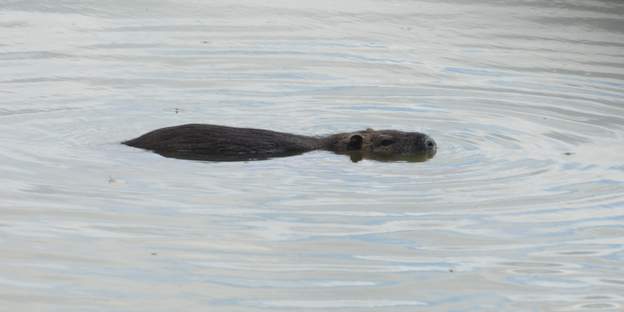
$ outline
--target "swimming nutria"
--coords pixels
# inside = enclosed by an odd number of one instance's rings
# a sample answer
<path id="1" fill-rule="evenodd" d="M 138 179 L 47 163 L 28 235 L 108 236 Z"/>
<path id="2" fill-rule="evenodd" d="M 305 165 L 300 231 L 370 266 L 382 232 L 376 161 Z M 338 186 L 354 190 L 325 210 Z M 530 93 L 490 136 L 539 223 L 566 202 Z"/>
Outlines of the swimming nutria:
<path id="1" fill-rule="evenodd" d="M 363 158 L 381 160 L 391 160 L 424 161 L 434 156 L 437 148 L 435 141 L 425 134 L 414 132 L 405 132 L 393 130 L 377 130 L 369 129 L 353 132 L 335 134 L 323 137 L 312 137 L 259 129 L 241 128 L 202 124 L 188 124 L 158 129 L 123 143 L 130 146 L 151 150 L 166 157 L 197 160 L 218 161 L 233 161 L 256 160 L 295 155 L 314 150 L 326 150 L 341 154 L 348 154 L 355 163 Z"/>

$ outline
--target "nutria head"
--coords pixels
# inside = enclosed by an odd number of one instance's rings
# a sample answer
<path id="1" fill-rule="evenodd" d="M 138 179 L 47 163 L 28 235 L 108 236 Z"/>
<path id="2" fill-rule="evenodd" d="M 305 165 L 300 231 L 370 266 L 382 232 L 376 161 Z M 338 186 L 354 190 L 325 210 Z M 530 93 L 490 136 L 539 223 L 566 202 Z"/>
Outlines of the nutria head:
<path id="1" fill-rule="evenodd" d="M 329 137 L 328 148 L 336 152 L 350 155 L 353 161 L 358 161 L 364 158 L 385 161 L 394 161 L 398 160 L 411 161 L 424 161 L 434 156 L 437 150 L 437 145 L 435 141 L 426 134 L 415 132 L 406 132 L 394 130 L 380 130 L 366 129 L 368 130 L 333 135 Z"/>

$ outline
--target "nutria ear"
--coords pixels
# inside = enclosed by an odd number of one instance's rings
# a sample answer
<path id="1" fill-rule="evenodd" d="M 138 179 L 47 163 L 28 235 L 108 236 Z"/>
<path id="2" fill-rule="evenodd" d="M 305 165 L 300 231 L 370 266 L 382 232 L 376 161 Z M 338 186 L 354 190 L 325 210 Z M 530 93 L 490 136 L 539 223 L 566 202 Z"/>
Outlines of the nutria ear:
<path id="1" fill-rule="evenodd" d="M 359 150 L 362 148 L 363 138 L 362 136 L 358 134 L 354 134 L 349 138 L 349 142 L 347 146 L 347 149 L 350 150 Z"/>

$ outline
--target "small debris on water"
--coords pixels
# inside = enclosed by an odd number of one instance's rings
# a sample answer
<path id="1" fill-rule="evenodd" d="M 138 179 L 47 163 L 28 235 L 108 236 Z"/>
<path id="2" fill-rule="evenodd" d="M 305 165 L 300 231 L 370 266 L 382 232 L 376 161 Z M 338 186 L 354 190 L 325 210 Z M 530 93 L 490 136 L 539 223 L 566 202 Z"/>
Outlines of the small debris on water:
<path id="1" fill-rule="evenodd" d="M 152 252 L 151 255 L 154 256 L 159 255 L 155 252 Z"/>
<path id="2" fill-rule="evenodd" d="M 113 176 L 109 175 L 107 180 L 108 184 L 113 185 L 122 185 L 126 182 L 122 179 L 114 178 Z"/>
<path id="3" fill-rule="evenodd" d="M 566 152 L 562 154 L 565 154 L 563 155 L 570 156 L 575 154 L 571 152 Z"/>

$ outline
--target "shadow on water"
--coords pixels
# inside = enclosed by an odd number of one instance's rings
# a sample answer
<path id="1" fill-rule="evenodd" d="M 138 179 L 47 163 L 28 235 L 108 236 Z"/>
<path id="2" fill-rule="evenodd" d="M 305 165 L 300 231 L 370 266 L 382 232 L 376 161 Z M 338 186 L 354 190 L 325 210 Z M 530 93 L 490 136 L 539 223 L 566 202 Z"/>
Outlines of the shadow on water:
<path id="1" fill-rule="evenodd" d="M 186 160 L 213 162 L 228 162 L 251 161 L 257 161 L 268 160 L 276 158 L 294 156 L 304 154 L 305 152 L 284 153 L 273 155 L 269 157 L 258 157 L 227 155 L 203 154 L 180 152 L 153 151 L 153 152 L 165 157 Z M 436 152 L 428 153 L 422 153 L 406 156 L 405 155 L 389 156 L 372 155 L 358 151 L 349 151 L 351 152 L 337 153 L 347 156 L 354 164 L 365 159 L 381 162 L 424 162 L 433 158 Z"/>
<path id="2" fill-rule="evenodd" d="M 382 162 L 423 162 L 427 161 L 431 159 L 436 155 L 436 151 L 419 153 L 411 155 L 389 155 L 385 156 L 379 155 L 369 154 L 358 151 L 353 151 L 345 154 L 349 157 L 352 162 L 356 163 L 364 159 L 377 161 Z"/>

